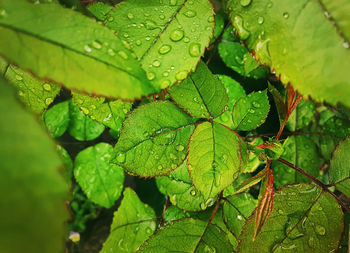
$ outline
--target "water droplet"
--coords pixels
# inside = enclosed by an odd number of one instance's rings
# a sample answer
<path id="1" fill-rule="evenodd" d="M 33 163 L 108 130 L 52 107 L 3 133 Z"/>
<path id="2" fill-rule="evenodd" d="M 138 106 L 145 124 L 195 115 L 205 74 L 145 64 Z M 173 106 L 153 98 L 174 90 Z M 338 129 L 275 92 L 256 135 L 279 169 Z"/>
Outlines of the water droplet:
<path id="1" fill-rule="evenodd" d="M 284 214 L 283 210 L 279 209 L 278 212 L 279 214 L 283 215 Z"/>
<path id="2" fill-rule="evenodd" d="M 152 61 L 154 62 L 152 63 L 154 67 L 159 67 L 161 63 L 160 62 L 159 60 L 154 60 L 156 61 Z"/>
<path id="3" fill-rule="evenodd" d="M 18 95 L 23 97 L 24 95 L 25 97 L 25 93 L 21 90 L 19 90 Z"/>
<path id="4" fill-rule="evenodd" d="M 146 29 L 150 30 L 154 30 L 155 29 L 159 27 L 154 23 L 154 22 L 150 20 L 146 20 L 145 25 Z"/>
<path id="5" fill-rule="evenodd" d="M 85 45 L 84 48 L 85 51 L 89 53 L 93 50 L 87 45 Z"/>
<path id="6" fill-rule="evenodd" d="M 101 43 L 100 43 L 97 41 L 93 41 L 92 44 L 93 47 L 97 49 L 101 49 L 102 47 Z"/>
<path id="7" fill-rule="evenodd" d="M 152 234 L 153 232 L 153 230 L 149 227 L 146 228 L 146 233 L 148 234 Z"/>
<path id="8" fill-rule="evenodd" d="M 287 19 L 289 18 L 289 13 L 288 12 L 284 12 L 283 15 L 284 18 Z"/>
<path id="9" fill-rule="evenodd" d="M 206 245 L 204 249 L 204 252 L 207 253 L 216 253 L 216 249 L 215 248 L 208 245 Z"/>
<path id="10" fill-rule="evenodd" d="M 150 81 L 154 79 L 155 78 L 155 74 L 152 72 L 147 72 L 147 77 L 149 81 L 150 79 Z"/>
<path id="11" fill-rule="evenodd" d="M 124 163 L 126 161 L 126 157 L 125 153 L 120 153 L 116 156 L 118 157 L 116 158 L 118 163 Z"/>
<path id="12" fill-rule="evenodd" d="M 128 13 L 127 16 L 129 19 L 133 19 L 134 17 L 135 16 L 131 13 Z"/>
<path id="13" fill-rule="evenodd" d="M 112 22 L 114 19 L 111 15 L 108 19 L 109 22 Z"/>
<path id="14" fill-rule="evenodd" d="M 203 210 L 204 210 L 208 207 L 207 206 L 204 202 L 200 204 L 200 208 Z"/>
<path id="15" fill-rule="evenodd" d="M 317 233 L 317 234 L 322 235 L 322 236 L 326 234 L 326 231 L 324 227 L 320 225 L 316 225 L 315 229 Z"/>
<path id="16" fill-rule="evenodd" d="M 176 150 L 181 152 L 182 151 L 184 150 L 184 146 L 180 144 L 176 146 Z"/>
<path id="17" fill-rule="evenodd" d="M 128 112 L 128 111 L 125 107 L 123 110 L 124 114 L 127 114 Z"/>
<path id="18" fill-rule="evenodd" d="M 245 7 L 250 5 L 251 1 L 252 0 L 240 0 L 240 2 L 241 6 Z"/>
<path id="19" fill-rule="evenodd" d="M 156 168 L 158 168 L 158 170 L 162 170 L 163 169 L 162 165 L 160 165 Z"/>
<path id="20" fill-rule="evenodd" d="M 162 21 L 165 17 L 164 15 L 160 15 L 159 17 Z"/>
<path id="21" fill-rule="evenodd" d="M 23 78 L 22 76 L 17 74 L 16 77 L 15 75 L 16 80 L 20 81 L 24 79 Z"/>
<path id="22" fill-rule="evenodd" d="M 271 3 L 270 1 L 267 5 L 268 8 L 271 8 L 273 5 L 272 1 Z"/>
<path id="23" fill-rule="evenodd" d="M 176 195 L 175 194 L 171 196 L 170 195 L 170 200 L 173 205 L 176 205 L 177 201 L 176 203 Z"/>
<path id="24" fill-rule="evenodd" d="M 195 190 L 191 190 L 190 194 L 193 196 L 197 195 L 196 194 L 196 191 Z"/>
<path id="25" fill-rule="evenodd" d="M 107 51 L 110 56 L 115 56 L 115 53 L 113 49 L 109 48 Z"/>
<path id="26" fill-rule="evenodd" d="M 171 50 L 171 46 L 166 44 L 165 44 L 160 47 L 158 52 L 163 55 L 167 53 Z"/>
<path id="27" fill-rule="evenodd" d="M 0 9 L 0 17 L 3 18 L 7 16 L 6 10 L 2 9 Z"/>
<path id="28" fill-rule="evenodd" d="M 250 35 L 250 32 L 244 28 L 244 26 L 242 17 L 241 17 L 237 15 L 237 16 L 234 17 L 234 21 L 233 23 L 235 27 L 236 28 L 239 35 L 242 40 L 246 40 Z"/>
<path id="29" fill-rule="evenodd" d="M 87 108 L 83 107 L 80 108 L 83 113 L 87 115 L 88 113 L 89 115 L 89 110 Z"/>
<path id="30" fill-rule="evenodd" d="M 251 113 L 255 113 L 255 110 L 253 109 L 249 109 L 248 112 Z"/>
<path id="31" fill-rule="evenodd" d="M 180 41 L 184 36 L 184 31 L 180 29 L 175 29 L 177 30 L 172 31 L 170 35 L 170 39 L 175 42 Z"/>
<path id="32" fill-rule="evenodd" d="M 347 49 L 349 48 L 349 43 L 345 41 L 343 44 L 343 47 Z"/>
<path id="33" fill-rule="evenodd" d="M 194 57 L 197 57 L 201 55 L 201 47 L 199 43 L 191 43 L 189 46 L 189 54 Z"/>
<path id="34" fill-rule="evenodd" d="M 163 89 L 164 89 L 170 86 L 171 84 L 172 83 L 168 80 L 166 79 L 162 81 L 160 85 L 162 90 Z"/>
<path id="35" fill-rule="evenodd" d="M 210 23 L 214 22 L 214 20 L 215 20 L 213 16 L 210 16 L 208 19 L 209 24 Z"/>
<path id="36" fill-rule="evenodd" d="M 262 17 L 258 17 L 258 22 L 259 24 L 263 24 L 264 22 L 264 18 Z"/>
<path id="37" fill-rule="evenodd" d="M 170 6 L 175 6 L 177 4 L 177 0 L 170 0 Z"/>
<path id="38" fill-rule="evenodd" d="M 244 218 L 240 215 L 238 215 L 237 218 L 238 220 L 242 220 Z"/>
<path id="39" fill-rule="evenodd" d="M 259 108 L 261 106 L 260 103 L 259 103 L 255 101 L 253 101 L 252 104 L 255 108 Z"/>
<path id="40" fill-rule="evenodd" d="M 174 154 L 170 153 L 170 159 L 174 160 L 178 159 L 177 158 Z"/>
<path id="41" fill-rule="evenodd" d="M 48 105 L 50 105 L 53 101 L 53 99 L 51 98 L 46 98 L 45 100 L 45 104 Z"/>
<path id="42" fill-rule="evenodd" d="M 43 89 L 46 91 L 51 91 L 51 85 L 47 83 L 46 83 L 44 84 L 43 85 Z"/>
<path id="43" fill-rule="evenodd" d="M 189 10 L 185 12 L 184 15 L 189 18 L 195 17 L 196 16 L 196 12 L 192 10 Z"/>
<path id="44" fill-rule="evenodd" d="M 176 73 L 175 78 L 179 81 L 180 81 L 184 80 L 187 76 L 187 72 L 185 71 L 180 71 Z"/>
<path id="45" fill-rule="evenodd" d="M 206 202 L 206 204 L 205 202 L 206 206 L 210 207 L 211 206 L 214 204 L 214 199 L 213 198 L 209 198 Z"/>

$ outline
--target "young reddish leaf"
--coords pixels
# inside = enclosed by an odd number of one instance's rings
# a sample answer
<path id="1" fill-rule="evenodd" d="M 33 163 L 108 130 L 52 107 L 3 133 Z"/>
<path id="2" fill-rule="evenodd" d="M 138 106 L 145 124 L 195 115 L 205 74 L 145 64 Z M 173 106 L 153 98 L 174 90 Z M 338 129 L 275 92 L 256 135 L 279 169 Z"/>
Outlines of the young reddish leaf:
<path id="1" fill-rule="evenodd" d="M 274 184 L 273 186 L 274 180 L 271 168 L 269 170 L 270 163 L 269 161 L 267 165 L 268 175 L 267 182 L 264 194 L 256 210 L 255 229 L 254 228 L 253 240 L 255 240 L 257 236 L 261 233 L 263 227 L 267 221 L 273 209 L 274 189 Z"/>
<path id="2" fill-rule="evenodd" d="M 247 190 L 257 184 L 263 179 L 266 177 L 267 171 L 266 169 L 256 175 L 247 179 L 244 181 L 236 188 L 234 193 L 236 194 L 241 193 Z"/>

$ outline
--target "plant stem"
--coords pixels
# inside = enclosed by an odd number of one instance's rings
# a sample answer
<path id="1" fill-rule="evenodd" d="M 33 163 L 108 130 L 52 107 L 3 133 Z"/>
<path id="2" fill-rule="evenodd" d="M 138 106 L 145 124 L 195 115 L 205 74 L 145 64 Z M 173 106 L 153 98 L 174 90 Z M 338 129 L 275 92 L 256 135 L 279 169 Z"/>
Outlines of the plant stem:
<path id="1" fill-rule="evenodd" d="M 331 136 L 330 134 L 326 134 L 321 132 L 284 132 L 280 135 L 287 136 L 305 135 L 327 135 Z M 264 133 L 266 134 L 262 134 L 249 136 L 244 137 L 244 139 L 251 138 L 258 138 L 263 137 L 274 136 L 277 134 L 275 133 Z"/>
<path id="2" fill-rule="evenodd" d="M 350 208 L 347 204 L 331 191 L 327 188 L 329 187 L 323 183 L 319 180 L 303 170 L 295 165 L 281 158 L 278 158 L 278 161 L 286 165 L 300 173 L 307 177 L 312 181 L 323 189 L 323 191 L 325 191 L 334 197 L 338 202 L 340 204 L 349 212 L 350 212 Z"/>

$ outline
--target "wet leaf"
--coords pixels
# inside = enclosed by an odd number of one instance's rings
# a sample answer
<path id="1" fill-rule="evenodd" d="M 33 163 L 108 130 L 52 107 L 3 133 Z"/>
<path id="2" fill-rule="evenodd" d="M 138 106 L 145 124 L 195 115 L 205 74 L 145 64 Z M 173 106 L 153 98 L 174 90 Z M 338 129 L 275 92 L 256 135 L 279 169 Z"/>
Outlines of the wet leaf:
<path id="1" fill-rule="evenodd" d="M 15 63 L 25 70 L 29 70 L 40 78 L 48 79 L 61 84 L 68 88 L 95 94 L 128 99 L 133 99 L 156 92 L 148 81 L 144 72 L 139 66 L 138 62 L 134 60 L 128 50 L 119 39 L 115 36 L 114 32 L 79 13 L 56 4 L 32 4 L 24 0 L 1 0 L 0 7 L 6 13 L 0 19 L 0 25 L 1 29 L 0 36 L 7 39 L 0 41 L 0 54 L 10 61 Z"/>
<path id="2" fill-rule="evenodd" d="M 104 21 L 108 13 L 113 7 L 102 2 L 93 2 L 92 4 L 87 7 L 88 11 L 94 16 L 95 16 L 97 20 Z"/>
<path id="3" fill-rule="evenodd" d="M 57 138 L 61 136 L 65 133 L 68 128 L 70 120 L 70 116 L 69 101 L 65 101 L 60 103 L 53 106 L 44 113 L 43 118 L 43 119 L 48 130 L 51 133 L 52 137 Z"/>
<path id="4" fill-rule="evenodd" d="M 344 228 L 343 219 L 343 214 L 341 208 L 333 197 L 316 186 L 307 184 L 298 184 L 294 185 L 290 185 L 281 189 L 275 193 L 274 202 L 274 208 L 260 235 L 253 241 L 252 236 L 254 229 L 254 223 L 256 214 L 253 214 L 245 225 L 239 238 L 240 242 L 238 248 L 238 252 L 290 252 L 296 250 L 299 252 L 327 252 L 336 251 L 340 242 L 342 232 Z"/>
<path id="5" fill-rule="evenodd" d="M 250 50 L 254 51 L 256 57 L 261 63 L 269 66 L 286 86 L 290 82 L 296 90 L 306 97 L 310 95 L 318 101 L 326 100 L 334 105 L 339 102 L 350 107 L 350 85 L 347 71 L 350 67 L 350 53 L 349 49 L 350 29 L 347 20 L 350 3 L 345 0 L 335 2 L 327 0 L 315 1 L 302 0 L 298 1 L 291 0 L 285 1 L 248 1 L 249 5 L 241 5 L 240 0 L 229 0 L 227 6 L 230 11 L 230 18 L 240 38 Z M 336 57 L 337 61 L 333 61 Z"/>
<path id="6" fill-rule="evenodd" d="M 186 79 L 189 73 L 194 70 L 210 41 L 213 34 L 214 24 L 214 18 L 212 6 L 208 0 L 172 0 L 168 1 L 150 0 L 146 1 L 140 0 L 127 0 L 116 6 L 106 17 L 105 25 L 117 31 L 119 38 L 129 45 L 130 49 L 135 53 L 153 86 L 157 90 L 164 89 L 173 84 Z"/>
<path id="7" fill-rule="evenodd" d="M 170 95 L 177 105 L 178 105 L 191 115 L 198 118 L 215 118 L 223 113 L 228 102 L 228 97 L 226 93 L 225 88 L 221 81 L 217 77 L 213 75 L 202 60 L 198 65 L 198 66 L 195 72 L 190 75 L 188 79 L 182 82 L 181 84 L 172 86 L 169 90 Z"/>
<path id="8" fill-rule="evenodd" d="M 123 188 L 124 178 L 124 172 L 122 168 L 116 165 L 111 163 L 111 161 L 113 154 L 113 146 L 102 142 L 87 148 L 80 152 L 75 159 L 74 164 L 74 174 L 75 178 L 88 198 L 95 203 L 107 208 L 112 207 L 117 199 L 119 199 Z"/>
<path id="9" fill-rule="evenodd" d="M 125 121 L 118 141 L 115 147 L 116 158 L 114 161 L 130 173 L 145 177 L 164 175 L 175 169 L 184 161 L 187 151 L 188 141 L 194 129 L 194 119 L 181 110 L 172 103 L 168 101 L 159 101 L 140 106 L 130 114 Z"/>
<path id="10" fill-rule="evenodd" d="M 315 115 L 316 111 L 315 108 L 315 104 L 310 100 L 301 100 L 298 105 L 290 116 L 286 124 L 286 128 L 290 130 L 291 131 L 296 131 L 306 127 L 311 123 L 311 121 L 315 119 Z"/>
<path id="11" fill-rule="evenodd" d="M 213 195 L 217 194 L 233 183 L 234 179 L 239 175 L 240 171 L 247 165 L 248 159 L 247 147 L 243 140 L 233 131 L 218 123 L 205 122 L 198 125 L 197 126 L 192 136 L 189 144 L 188 165 L 188 169 L 194 185 L 206 198 Z"/>
<path id="12" fill-rule="evenodd" d="M 118 209 L 114 214 L 113 222 L 111 226 L 110 233 L 100 253 L 113 252 L 129 252 L 131 253 L 136 252 L 139 247 L 149 236 L 153 234 L 156 229 L 156 223 L 155 221 L 156 217 L 154 211 L 147 205 L 141 202 L 136 193 L 131 188 L 126 188 L 123 193 L 124 197 Z"/>

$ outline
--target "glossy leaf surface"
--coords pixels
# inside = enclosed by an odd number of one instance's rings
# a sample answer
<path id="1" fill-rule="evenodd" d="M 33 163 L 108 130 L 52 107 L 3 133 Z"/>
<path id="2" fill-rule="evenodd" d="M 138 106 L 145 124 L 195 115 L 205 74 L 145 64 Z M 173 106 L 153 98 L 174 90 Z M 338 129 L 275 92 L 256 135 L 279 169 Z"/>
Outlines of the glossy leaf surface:
<path id="1" fill-rule="evenodd" d="M 125 188 L 123 195 L 123 199 L 118 209 L 114 214 L 114 218 L 111 227 L 109 236 L 103 246 L 101 253 L 114 252 L 129 252 L 131 253 L 136 252 L 140 245 L 152 234 L 153 234 L 156 228 L 155 215 L 154 211 L 147 205 L 141 202 L 136 193 L 131 188 Z"/>
<path id="2" fill-rule="evenodd" d="M 226 93 L 225 88 L 221 81 L 217 77 L 213 75 L 202 60 L 198 65 L 196 71 L 189 76 L 190 77 L 181 83 L 182 84 L 172 86 L 169 90 L 170 95 L 177 104 L 191 115 L 198 118 L 215 118 L 222 114 L 228 102 L 228 97 Z"/>
<path id="3" fill-rule="evenodd" d="M 68 128 L 70 120 L 70 110 L 69 101 L 64 101 L 53 106 L 44 113 L 43 118 L 44 121 L 46 126 L 53 137 L 56 138 L 61 136 L 65 133 Z"/>
<path id="4" fill-rule="evenodd" d="M 167 0 L 163 1 L 155 0 L 127 0 L 116 6 L 106 17 L 105 25 L 117 31 L 120 39 L 124 41 L 135 53 L 153 86 L 157 90 L 166 88 L 176 82 L 184 80 L 191 71 L 195 70 L 196 66 L 208 45 L 213 34 L 214 24 L 214 19 L 212 6 L 208 0 Z"/>
<path id="5" fill-rule="evenodd" d="M 45 78 L 64 85 L 68 88 L 107 96 L 134 99 L 154 92 L 143 71 L 119 39 L 109 29 L 86 17 L 77 12 L 64 8 L 57 4 L 32 4 L 24 0 L 13 1 L 9 0 L 1 0 L 0 7 L 5 13 L 0 19 L 0 36 L 8 39 L 0 41 L 0 55 L 4 56 L 9 62 L 18 64 L 22 69 L 31 71 L 40 78 Z"/>
<path id="6" fill-rule="evenodd" d="M 175 169 L 182 163 L 186 156 L 187 148 L 189 139 L 194 129 L 194 120 L 188 115 L 169 101 L 160 101 L 147 104 L 139 107 L 131 113 L 124 123 L 120 135 L 120 137 L 115 147 L 116 158 L 115 162 L 130 173 L 145 177 L 148 177 L 166 174 Z"/>
<path id="7" fill-rule="evenodd" d="M 197 126 L 191 138 L 189 146 L 188 163 L 189 172 L 195 187 L 207 198 L 218 193 L 230 185 L 238 175 L 241 169 L 245 167 L 247 163 L 248 157 L 247 149 L 246 145 L 243 141 L 236 133 L 222 125 L 217 123 L 204 122 Z"/>
<path id="8" fill-rule="evenodd" d="M 310 95 L 318 101 L 326 100 L 333 104 L 340 102 L 349 107 L 350 85 L 347 70 L 350 69 L 350 62 L 349 39 L 350 29 L 348 23 L 348 12 L 350 4 L 348 1 L 310 1 L 306 0 L 296 1 L 292 0 L 284 1 L 250 1 L 248 5 L 241 5 L 239 0 L 229 0 L 228 5 L 231 20 L 240 37 L 250 50 L 254 51 L 257 59 L 262 63 L 270 66 L 276 73 L 284 84 L 291 83 L 296 90 L 306 97 Z"/>
<path id="9" fill-rule="evenodd" d="M 88 198 L 95 203 L 107 208 L 112 207 L 117 199 L 120 197 L 123 187 L 124 179 L 124 172 L 122 168 L 110 162 L 113 155 L 113 147 L 106 143 L 101 142 L 91 147 L 89 147 L 80 152 L 75 159 L 74 166 L 74 174 L 75 178 Z"/>

